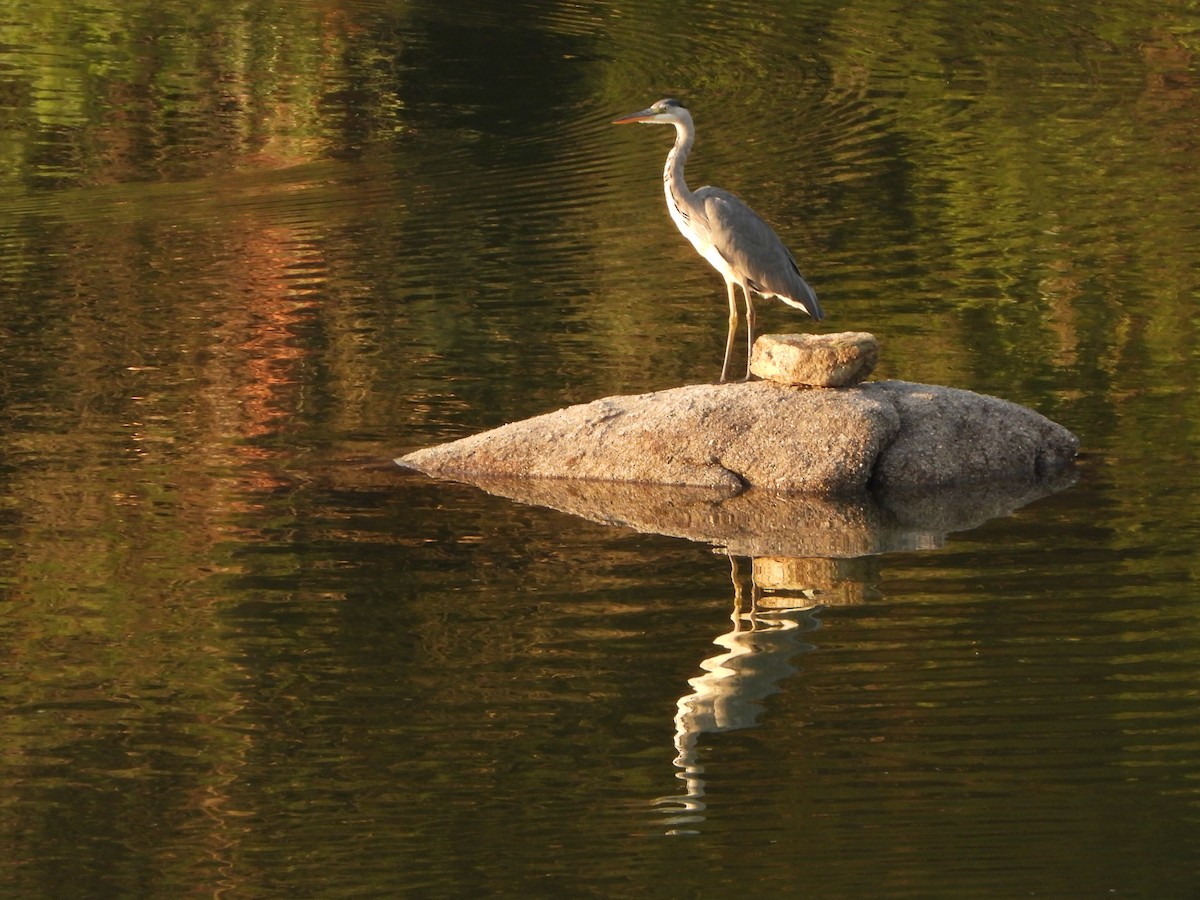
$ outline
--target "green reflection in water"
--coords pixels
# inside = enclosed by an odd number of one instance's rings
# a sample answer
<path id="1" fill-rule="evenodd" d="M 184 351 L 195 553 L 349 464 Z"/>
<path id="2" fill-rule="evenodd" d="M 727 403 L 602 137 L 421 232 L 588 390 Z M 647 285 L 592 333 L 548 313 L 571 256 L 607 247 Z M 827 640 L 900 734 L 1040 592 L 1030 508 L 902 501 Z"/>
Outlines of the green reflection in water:
<path id="1" fill-rule="evenodd" d="M 733 881 L 792 896 L 807 877 L 833 895 L 977 896 L 1002 892 L 1183 894 L 1194 882 L 1200 627 L 1194 614 L 1197 289 L 1197 19 L 1179 6 L 1130 2 L 1088 12 L 1042 4 L 658 4 L 558 3 L 50 4 L 11 3 L 0 25 L 0 474 L 0 634 L 8 656 L 0 827 L 10 848 L 9 894 L 489 893 L 697 894 Z M 695 738 L 707 806 L 694 834 L 671 841 L 655 799 L 679 792 L 675 715 L 731 626 L 727 561 L 704 550 L 407 478 L 381 464 L 400 452 L 577 400 L 716 377 L 725 325 L 721 284 L 670 226 L 657 180 L 670 139 L 618 133 L 607 119 L 672 92 L 689 101 L 700 131 L 688 178 L 736 190 L 777 225 L 828 306 L 830 330 L 869 328 L 884 341 L 883 374 L 985 390 L 1035 407 L 1079 432 L 1087 454 L 1079 487 L 922 554 L 887 555 L 842 569 L 814 562 L 828 608 L 783 663 L 795 669 L 762 697 L 755 726 Z M 762 309 L 765 331 L 809 327 L 777 305 Z"/>

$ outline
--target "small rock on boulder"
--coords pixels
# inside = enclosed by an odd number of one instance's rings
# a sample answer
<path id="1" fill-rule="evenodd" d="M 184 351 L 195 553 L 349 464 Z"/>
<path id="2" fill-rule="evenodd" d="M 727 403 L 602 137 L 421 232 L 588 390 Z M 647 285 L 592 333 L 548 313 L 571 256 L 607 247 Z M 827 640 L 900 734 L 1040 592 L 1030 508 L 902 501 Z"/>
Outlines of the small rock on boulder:
<path id="1" fill-rule="evenodd" d="M 864 381 L 877 364 L 879 350 L 878 342 L 872 334 L 864 332 L 844 332 L 833 334 L 800 334 L 762 335 L 755 341 L 751 361 L 751 372 L 762 379 L 782 384 L 824 387 L 845 387 Z"/>

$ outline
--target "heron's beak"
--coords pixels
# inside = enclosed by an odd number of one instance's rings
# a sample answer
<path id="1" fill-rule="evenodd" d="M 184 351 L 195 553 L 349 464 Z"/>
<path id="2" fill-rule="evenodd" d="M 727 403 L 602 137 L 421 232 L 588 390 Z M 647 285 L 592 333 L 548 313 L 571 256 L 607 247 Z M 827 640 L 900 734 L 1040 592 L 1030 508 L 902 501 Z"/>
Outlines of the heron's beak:
<path id="1" fill-rule="evenodd" d="M 613 120 L 611 124 L 624 124 L 640 122 L 650 122 L 657 114 L 652 108 L 647 108 L 637 112 L 629 114 Z"/>

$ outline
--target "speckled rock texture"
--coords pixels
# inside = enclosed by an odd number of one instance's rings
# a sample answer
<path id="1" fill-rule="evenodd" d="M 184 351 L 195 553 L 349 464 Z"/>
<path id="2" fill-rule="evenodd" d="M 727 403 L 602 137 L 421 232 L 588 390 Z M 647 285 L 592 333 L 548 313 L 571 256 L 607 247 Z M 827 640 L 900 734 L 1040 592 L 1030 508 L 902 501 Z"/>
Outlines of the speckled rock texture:
<path id="1" fill-rule="evenodd" d="M 687 386 L 641 395 L 611 397 L 549 413 L 398 458 L 398 464 L 435 476 L 470 482 L 500 478 L 577 479 L 660 485 L 685 485 L 735 494 L 752 487 L 822 496 L 848 495 L 868 490 L 918 492 L 924 489 L 997 481 L 1034 483 L 1071 467 L 1079 444 L 1071 432 L 1030 409 L 994 397 L 948 387 L 889 381 L 839 388 L 806 388 L 763 382 Z"/>
<path id="2" fill-rule="evenodd" d="M 782 384 L 833 387 L 849 386 L 864 381 L 873 370 L 878 360 L 879 346 L 874 335 L 864 332 L 842 332 L 831 334 L 765 334 L 756 339 L 751 358 L 751 372 L 760 378 Z"/>

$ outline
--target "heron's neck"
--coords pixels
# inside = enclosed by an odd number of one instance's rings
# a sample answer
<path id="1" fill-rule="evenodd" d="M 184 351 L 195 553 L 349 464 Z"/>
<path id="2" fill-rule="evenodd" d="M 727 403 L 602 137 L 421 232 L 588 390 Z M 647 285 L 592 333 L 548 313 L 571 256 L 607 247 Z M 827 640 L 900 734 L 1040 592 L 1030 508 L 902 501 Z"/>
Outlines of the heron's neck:
<path id="1" fill-rule="evenodd" d="M 694 141 L 694 130 L 685 123 L 679 122 L 674 124 L 677 132 L 675 143 L 667 157 L 663 174 L 664 190 L 668 204 L 681 212 L 693 203 L 693 195 L 687 186 L 684 176 L 684 167 Z"/>

